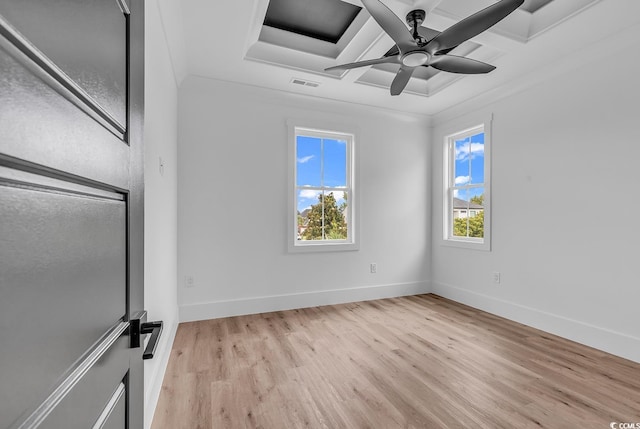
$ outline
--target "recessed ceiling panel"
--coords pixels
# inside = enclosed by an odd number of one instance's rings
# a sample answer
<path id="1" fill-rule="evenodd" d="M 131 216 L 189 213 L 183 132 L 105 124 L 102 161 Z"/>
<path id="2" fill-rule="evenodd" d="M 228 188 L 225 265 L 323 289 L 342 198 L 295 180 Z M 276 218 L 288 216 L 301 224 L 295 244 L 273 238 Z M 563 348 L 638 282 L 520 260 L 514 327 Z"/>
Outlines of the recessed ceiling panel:
<path id="1" fill-rule="evenodd" d="M 336 44 L 363 8 L 338 0 L 270 0 L 265 18 L 264 25 Z"/>
<path id="2" fill-rule="evenodd" d="M 524 4 L 520 8 L 523 9 L 531 13 L 535 12 L 552 1 L 553 0 L 525 0 Z"/>

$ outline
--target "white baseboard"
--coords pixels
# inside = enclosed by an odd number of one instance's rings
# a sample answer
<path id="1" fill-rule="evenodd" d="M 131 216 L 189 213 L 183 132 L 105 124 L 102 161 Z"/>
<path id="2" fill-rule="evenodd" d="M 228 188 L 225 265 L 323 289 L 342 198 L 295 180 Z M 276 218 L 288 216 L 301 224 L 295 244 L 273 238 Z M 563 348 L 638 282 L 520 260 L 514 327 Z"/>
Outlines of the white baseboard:
<path id="1" fill-rule="evenodd" d="M 504 300 L 442 283 L 432 282 L 430 288 L 433 293 L 452 300 L 544 331 L 636 362 L 640 363 L 640 339 L 632 336 L 557 315 Z"/>
<path id="2" fill-rule="evenodd" d="M 161 337 L 163 341 L 156 350 L 153 360 L 158 360 L 154 366 L 154 370 L 150 378 L 150 382 L 145 392 L 145 402 L 144 429 L 150 429 L 153 421 L 154 414 L 160 394 L 162 385 L 178 326 L 178 320 L 173 320 L 168 327 L 166 323 Z"/>
<path id="3" fill-rule="evenodd" d="M 413 282 L 407 283 L 359 287 L 353 288 L 267 296 L 184 305 L 179 307 L 179 316 L 180 322 L 186 322 L 268 312 L 353 302 L 429 293 L 428 282 Z"/>

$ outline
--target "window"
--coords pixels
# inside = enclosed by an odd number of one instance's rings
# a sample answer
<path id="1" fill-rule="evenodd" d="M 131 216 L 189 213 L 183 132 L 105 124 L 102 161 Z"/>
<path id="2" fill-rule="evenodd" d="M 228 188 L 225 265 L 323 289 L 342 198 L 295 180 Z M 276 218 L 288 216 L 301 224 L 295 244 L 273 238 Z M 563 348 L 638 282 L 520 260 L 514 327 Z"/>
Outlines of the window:
<path id="1" fill-rule="evenodd" d="M 355 222 L 354 164 L 353 160 L 354 146 L 354 134 L 329 130 L 323 130 L 290 125 L 291 140 L 292 164 L 291 196 L 289 251 L 304 251 L 353 250 L 357 249 L 356 239 Z"/>
<path id="2" fill-rule="evenodd" d="M 489 138 L 490 122 L 445 137 L 445 174 L 444 205 L 445 209 L 444 218 L 444 240 L 446 244 L 462 247 L 475 248 L 486 250 L 490 250 L 490 201 Z"/>

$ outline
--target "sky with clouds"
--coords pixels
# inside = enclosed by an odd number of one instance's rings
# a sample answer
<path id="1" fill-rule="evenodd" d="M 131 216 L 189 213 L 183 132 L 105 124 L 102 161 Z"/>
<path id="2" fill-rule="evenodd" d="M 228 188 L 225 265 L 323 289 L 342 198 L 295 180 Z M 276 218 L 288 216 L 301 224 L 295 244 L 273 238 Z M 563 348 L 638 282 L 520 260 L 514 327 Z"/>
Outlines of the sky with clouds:
<path id="1" fill-rule="evenodd" d="M 299 188 L 297 192 L 297 210 L 301 212 L 317 202 L 321 191 L 317 189 L 303 189 L 307 187 L 318 188 L 322 187 L 329 188 L 336 188 L 324 192 L 333 192 L 339 206 L 344 200 L 344 191 L 340 189 L 347 186 L 347 146 L 346 141 L 305 136 L 298 136 L 296 143 L 296 184 Z"/>
<path id="2" fill-rule="evenodd" d="M 455 141 L 455 151 L 454 180 L 456 185 L 479 184 L 484 182 L 484 133 L 480 133 L 467 138 Z M 454 197 L 469 201 L 473 196 L 478 196 L 484 193 L 484 187 L 465 190 L 454 190 Z"/>

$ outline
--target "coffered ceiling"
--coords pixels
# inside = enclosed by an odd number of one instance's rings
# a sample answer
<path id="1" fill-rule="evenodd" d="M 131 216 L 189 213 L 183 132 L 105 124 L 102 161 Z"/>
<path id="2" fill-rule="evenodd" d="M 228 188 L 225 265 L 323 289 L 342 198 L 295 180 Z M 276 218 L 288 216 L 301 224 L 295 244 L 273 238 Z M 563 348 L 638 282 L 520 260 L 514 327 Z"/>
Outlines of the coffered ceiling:
<path id="1" fill-rule="evenodd" d="M 638 9 L 638 0 L 526 0 L 522 6 L 494 27 L 457 47 L 452 53 L 493 64 L 498 68 L 487 75 L 460 75 L 424 68 L 414 74 L 405 91 L 400 96 L 390 96 L 389 87 L 399 65 L 387 64 L 342 71 L 325 72 L 325 68 L 339 64 L 381 57 L 395 46 L 358 0 L 270 0 L 183 0 L 162 4 L 163 18 L 176 73 L 179 79 L 193 75 L 319 97 L 432 116 L 465 101 L 545 71 L 579 51 L 630 26 L 637 25 L 639 20 L 632 11 Z M 492 4 L 496 0 L 382 0 L 402 21 L 413 8 L 427 10 L 427 17 L 422 25 L 436 34 L 468 16 Z M 632 10 L 623 10 L 627 4 Z"/>

